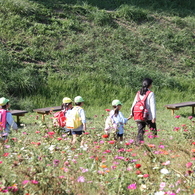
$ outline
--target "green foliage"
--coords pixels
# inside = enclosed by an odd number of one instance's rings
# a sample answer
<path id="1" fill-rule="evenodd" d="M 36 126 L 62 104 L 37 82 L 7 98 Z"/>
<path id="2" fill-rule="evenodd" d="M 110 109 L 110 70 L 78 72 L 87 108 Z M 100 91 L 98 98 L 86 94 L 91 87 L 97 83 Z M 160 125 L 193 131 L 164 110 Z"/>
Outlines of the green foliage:
<path id="1" fill-rule="evenodd" d="M 143 21 L 148 19 L 147 12 L 145 10 L 138 8 L 127 5 L 121 5 L 117 11 L 117 16 L 120 17 L 125 18 L 127 20 L 139 21 Z"/>
<path id="2" fill-rule="evenodd" d="M 95 104 L 100 105 L 107 104 L 113 99 L 118 98 L 125 102 L 129 99 L 133 98 L 136 91 L 140 89 L 143 77 L 151 77 L 154 81 L 154 89 L 158 96 L 163 100 L 172 99 L 170 94 L 163 96 L 164 91 L 172 90 L 172 96 L 176 96 L 179 102 L 183 94 L 187 94 L 184 98 L 187 102 L 194 93 L 194 69 L 193 65 L 195 61 L 194 56 L 194 16 L 190 13 L 193 8 L 190 1 L 183 2 L 179 1 L 159 1 L 147 1 L 143 0 L 137 1 L 85 1 L 68 1 L 62 0 L 54 3 L 51 1 L 19 1 L 7 0 L 9 1 L 0 1 L 0 16 L 1 62 L 2 67 L 1 78 L 1 86 L 4 87 L 3 93 L 17 100 L 21 99 L 27 102 L 22 105 L 30 104 L 28 109 L 34 107 L 42 107 L 61 104 L 61 99 L 65 96 L 73 97 L 77 95 L 81 95 L 87 98 L 89 105 Z M 188 15 L 186 10 L 180 11 L 181 6 L 189 10 Z M 5 77 L 5 72 L 9 71 L 9 76 Z M 12 105 L 18 108 L 18 104 Z M 43 99 L 43 102 L 36 99 Z"/>

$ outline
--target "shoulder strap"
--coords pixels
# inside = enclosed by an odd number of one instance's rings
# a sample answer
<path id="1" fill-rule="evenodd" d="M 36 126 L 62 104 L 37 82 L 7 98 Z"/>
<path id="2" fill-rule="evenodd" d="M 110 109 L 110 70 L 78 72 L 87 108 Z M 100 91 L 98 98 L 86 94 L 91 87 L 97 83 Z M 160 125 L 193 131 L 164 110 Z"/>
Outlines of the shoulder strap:
<path id="1" fill-rule="evenodd" d="M 74 106 L 72 110 L 77 110 L 78 111 L 82 109 L 80 106 Z"/>
<path id="2" fill-rule="evenodd" d="M 137 102 L 142 101 L 144 102 L 147 98 L 151 91 L 147 91 L 143 99 L 141 101 L 139 94 L 140 96 L 140 91 L 138 91 L 137 94 Z"/>
<path id="3" fill-rule="evenodd" d="M 150 93 L 152 91 L 147 91 L 143 99 L 141 100 L 144 101 L 145 101 Z"/>

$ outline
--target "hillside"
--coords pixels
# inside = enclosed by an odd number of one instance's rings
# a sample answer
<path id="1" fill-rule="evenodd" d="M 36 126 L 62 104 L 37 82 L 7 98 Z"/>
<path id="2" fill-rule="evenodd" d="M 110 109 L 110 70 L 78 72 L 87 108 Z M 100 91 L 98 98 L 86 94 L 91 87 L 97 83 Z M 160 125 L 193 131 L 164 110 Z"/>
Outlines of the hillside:
<path id="1" fill-rule="evenodd" d="M 194 81 L 195 75 L 195 19 L 194 15 L 195 7 L 194 2 L 189 0 L 184 2 L 179 0 L 171 1 L 149 1 L 144 0 L 136 1 L 104 1 L 67 1 L 63 0 L 52 3 L 54 1 L 6 0 L 1 0 L 0 5 L 0 63 L 1 69 L 0 76 L 1 96 L 7 96 L 15 100 L 14 107 L 29 109 L 50 105 L 58 105 L 64 96 L 72 97 L 79 94 L 86 97 L 90 103 L 95 100 L 95 104 L 105 104 L 113 98 L 118 98 L 126 101 L 140 86 L 140 81 L 145 77 L 153 77 L 156 91 L 164 89 L 182 93 L 181 98 L 191 101 L 194 97 L 195 91 Z M 169 99 L 169 95 L 165 98 L 162 92 L 158 98 Z"/>

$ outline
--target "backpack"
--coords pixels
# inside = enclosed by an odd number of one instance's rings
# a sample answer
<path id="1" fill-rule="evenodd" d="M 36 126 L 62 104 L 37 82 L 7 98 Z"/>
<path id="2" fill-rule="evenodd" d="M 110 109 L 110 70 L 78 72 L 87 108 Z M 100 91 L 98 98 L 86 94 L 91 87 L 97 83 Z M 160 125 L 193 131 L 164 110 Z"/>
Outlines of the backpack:
<path id="1" fill-rule="evenodd" d="M 79 112 L 79 110 L 83 109 L 82 108 L 78 106 L 74 106 L 76 107 L 73 107 L 73 109 L 68 111 L 66 121 L 66 128 L 71 129 L 75 129 L 81 126 L 82 124 L 81 118 Z"/>
<path id="2" fill-rule="evenodd" d="M 133 113 L 132 111 L 134 118 L 134 119 L 137 123 L 138 122 L 146 121 L 148 117 L 148 109 L 147 111 L 145 103 L 147 98 L 151 91 L 147 91 L 143 99 L 141 100 L 139 96 L 140 95 L 140 91 L 138 91 L 137 94 L 137 101 L 133 108 Z"/>
<path id="3" fill-rule="evenodd" d="M 54 115 L 54 125 L 57 121 L 58 126 L 61 127 L 65 127 L 66 125 L 66 119 L 65 115 L 66 111 L 63 110 L 63 111 L 56 112 Z"/>
<path id="4" fill-rule="evenodd" d="M 109 133 L 113 133 L 117 131 L 117 125 L 114 121 L 113 117 L 115 116 L 110 114 L 109 113 L 109 117 L 108 115 L 105 121 L 105 129 L 104 127 L 105 132 Z"/>
<path id="5" fill-rule="evenodd" d="M 3 109 L 0 109 L 0 130 L 4 130 L 6 127 L 6 122 L 7 124 L 6 117 L 8 111 Z"/>

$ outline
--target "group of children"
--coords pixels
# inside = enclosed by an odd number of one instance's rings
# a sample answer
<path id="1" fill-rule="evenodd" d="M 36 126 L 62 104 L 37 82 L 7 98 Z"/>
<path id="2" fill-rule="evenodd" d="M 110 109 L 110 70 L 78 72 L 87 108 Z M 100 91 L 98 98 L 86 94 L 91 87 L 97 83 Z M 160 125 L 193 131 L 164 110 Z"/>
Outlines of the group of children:
<path id="1" fill-rule="evenodd" d="M 133 117 L 133 109 L 135 105 L 138 100 L 138 98 L 142 100 L 145 96 L 147 92 L 151 90 L 152 84 L 152 79 L 147 78 L 142 81 L 142 87 L 135 97 L 131 109 L 130 116 L 126 119 L 121 112 L 122 104 L 120 100 L 113 100 L 112 103 L 113 108 L 110 112 L 106 120 L 105 124 L 105 128 L 104 130 L 108 136 L 114 131 L 115 139 L 118 140 L 123 141 L 124 130 L 124 126 L 127 122 L 127 121 Z M 72 137 L 72 144 L 75 144 L 77 137 L 83 134 L 86 130 L 86 118 L 84 109 L 82 107 L 84 103 L 84 99 L 80 96 L 74 97 L 74 102 L 75 106 L 73 106 L 73 101 L 67 97 L 63 98 L 62 102 L 62 109 L 61 109 L 64 113 L 65 118 L 67 119 L 66 124 L 64 128 L 67 132 L 67 130 L 71 131 Z M 146 124 L 153 132 L 154 136 L 158 135 L 157 134 L 156 123 L 156 106 L 154 94 L 153 92 L 150 92 L 146 100 L 146 107 L 148 111 L 148 116 L 147 120 L 143 121 L 137 121 L 138 132 L 136 142 L 136 144 L 140 144 L 144 140 L 144 136 Z M 17 125 L 14 121 L 11 114 L 8 110 L 9 106 L 9 100 L 3 97 L 0 100 L 0 107 L 1 105 L 0 114 L 0 123 L 3 130 L 0 134 L 1 139 L 6 140 L 8 135 L 10 131 L 10 127 L 16 130 L 18 129 Z M 71 126 L 71 124 L 69 120 L 76 111 L 79 119 L 77 122 L 77 126 L 75 127 Z M 4 128 L 3 126 L 2 117 L 6 111 L 6 124 L 4 120 Z M 81 141 L 81 145 L 84 143 Z"/>

